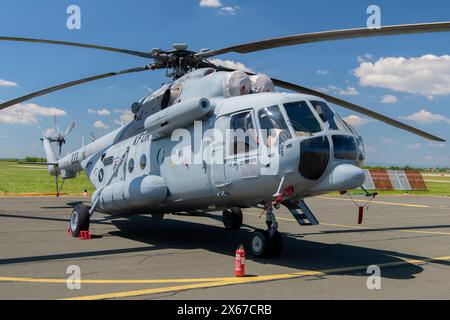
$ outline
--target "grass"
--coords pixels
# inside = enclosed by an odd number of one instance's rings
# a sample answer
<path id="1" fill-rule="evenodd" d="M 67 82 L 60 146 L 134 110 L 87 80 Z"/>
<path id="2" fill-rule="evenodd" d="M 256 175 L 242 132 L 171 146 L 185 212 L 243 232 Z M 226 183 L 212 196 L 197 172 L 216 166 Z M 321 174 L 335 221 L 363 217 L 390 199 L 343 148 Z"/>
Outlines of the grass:
<path id="1" fill-rule="evenodd" d="M 46 166 L 42 166 L 26 164 L 26 165 L 13 161 L 0 161 L 0 195 L 33 194 L 40 194 L 55 193 L 55 181 L 54 177 L 50 176 Z M 426 196 L 446 196 L 450 197 L 450 177 L 425 177 L 426 180 L 436 180 L 444 182 L 426 182 L 429 191 L 411 191 L 407 194 Z M 91 195 L 95 190 L 83 172 L 74 179 L 66 180 L 62 192 L 71 195 L 81 195 L 86 188 Z M 405 191 L 379 191 L 379 195 L 404 195 Z M 361 193 L 361 190 L 356 190 L 351 193 Z"/>
<path id="2" fill-rule="evenodd" d="M 31 194 L 39 194 L 56 193 L 55 178 L 49 175 L 46 166 L 30 165 L 31 164 L 22 165 L 17 162 L 0 161 L 0 195 Z M 94 189 L 84 173 L 82 173 L 74 179 L 69 180 L 65 180 L 62 192 L 71 195 L 82 195 L 86 188 L 91 195 Z"/>
<path id="3" fill-rule="evenodd" d="M 450 181 L 448 183 L 434 182 L 426 182 L 427 187 L 429 191 L 407 191 L 408 195 L 425 196 L 443 196 L 450 197 Z M 406 191 L 388 191 L 381 190 L 377 191 L 378 195 L 392 195 L 390 196 L 399 195 L 405 195 Z M 360 190 L 355 190 L 350 193 L 354 194 L 363 194 L 363 191 L 359 189 Z"/>

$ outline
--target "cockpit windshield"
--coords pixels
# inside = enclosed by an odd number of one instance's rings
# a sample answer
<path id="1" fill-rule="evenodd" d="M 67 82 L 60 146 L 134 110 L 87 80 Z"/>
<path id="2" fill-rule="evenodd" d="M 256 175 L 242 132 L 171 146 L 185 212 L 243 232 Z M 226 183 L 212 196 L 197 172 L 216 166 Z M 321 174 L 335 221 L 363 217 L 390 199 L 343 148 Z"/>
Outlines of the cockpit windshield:
<path id="1" fill-rule="evenodd" d="M 277 106 L 272 106 L 260 110 L 258 114 L 261 129 L 263 132 L 263 139 L 267 146 L 271 147 L 276 144 L 277 138 L 281 142 L 285 141 L 291 138 L 291 135 L 289 131 L 288 127 L 279 107 Z"/>
<path id="2" fill-rule="evenodd" d="M 322 131 L 321 125 L 319 123 L 314 114 L 308 105 L 305 101 L 289 103 L 284 104 L 285 109 L 293 128 L 297 136 L 310 136 L 314 133 L 317 133 Z"/>
<path id="3" fill-rule="evenodd" d="M 323 122 L 325 127 L 325 130 L 339 130 L 348 131 L 346 127 L 341 121 L 339 118 L 331 109 L 325 102 L 319 101 L 310 101 L 316 111 Z"/>

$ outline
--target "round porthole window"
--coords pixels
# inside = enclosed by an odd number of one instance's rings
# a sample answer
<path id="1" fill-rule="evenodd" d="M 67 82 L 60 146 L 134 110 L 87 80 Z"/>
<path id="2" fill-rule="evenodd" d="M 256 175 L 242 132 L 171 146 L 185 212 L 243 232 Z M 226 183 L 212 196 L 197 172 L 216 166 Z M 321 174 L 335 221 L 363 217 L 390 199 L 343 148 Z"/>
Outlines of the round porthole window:
<path id="1" fill-rule="evenodd" d="M 147 161 L 147 159 L 145 155 L 142 155 L 140 159 L 140 167 L 143 171 L 145 169 Z"/>
<path id="2" fill-rule="evenodd" d="M 160 149 L 157 155 L 157 160 L 159 165 L 162 165 L 164 162 L 165 157 L 165 153 L 164 149 Z"/>
<path id="3" fill-rule="evenodd" d="M 128 169 L 129 173 L 132 173 L 134 169 L 135 164 L 133 159 L 130 159 L 128 163 Z"/>
<path id="4" fill-rule="evenodd" d="M 102 169 L 101 168 L 98 175 L 98 179 L 100 183 L 103 181 L 104 177 L 104 170 Z"/>

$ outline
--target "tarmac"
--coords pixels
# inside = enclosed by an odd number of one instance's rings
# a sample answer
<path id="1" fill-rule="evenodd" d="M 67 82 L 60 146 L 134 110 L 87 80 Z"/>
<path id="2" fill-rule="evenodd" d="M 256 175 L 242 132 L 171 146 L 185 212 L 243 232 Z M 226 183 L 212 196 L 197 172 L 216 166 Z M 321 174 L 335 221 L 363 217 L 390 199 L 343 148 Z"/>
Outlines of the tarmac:
<path id="1" fill-rule="evenodd" d="M 263 229 L 265 224 L 260 210 L 244 209 L 244 225 L 240 231 L 232 232 L 224 230 L 220 213 L 193 216 L 181 215 L 167 215 L 159 222 L 148 216 L 121 217 L 110 221 L 106 215 L 95 213 L 91 226 L 92 240 L 73 239 L 67 232 L 72 207 L 87 198 L 61 197 L 0 198 L 0 299 L 191 299 L 195 300 L 280 299 L 450 299 L 450 197 L 380 197 L 371 203 L 362 225 L 357 225 L 357 206 L 345 196 L 326 196 L 306 200 L 320 222 L 319 226 L 299 226 L 286 209 L 276 211 L 284 242 L 284 249 L 281 258 L 267 260 L 254 258 L 249 254 L 250 233 L 256 228 Z M 234 278 L 234 257 L 236 248 L 242 243 L 247 247 L 246 278 Z M 80 270 L 80 288 L 67 286 L 68 278 L 74 276 Z M 379 281 L 368 270 L 381 270 Z"/>

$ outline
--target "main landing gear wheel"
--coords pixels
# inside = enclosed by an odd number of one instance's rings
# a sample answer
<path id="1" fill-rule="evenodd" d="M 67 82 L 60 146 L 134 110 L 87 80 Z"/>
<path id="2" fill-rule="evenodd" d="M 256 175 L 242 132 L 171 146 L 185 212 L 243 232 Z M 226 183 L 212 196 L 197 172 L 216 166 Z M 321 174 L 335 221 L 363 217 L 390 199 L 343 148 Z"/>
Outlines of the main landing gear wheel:
<path id="1" fill-rule="evenodd" d="M 243 220 L 243 216 L 241 208 L 236 207 L 234 208 L 227 209 L 223 211 L 222 219 L 226 230 L 231 230 L 235 231 L 240 229 L 242 225 Z"/>
<path id="2" fill-rule="evenodd" d="M 80 231 L 89 231 L 90 219 L 89 211 L 87 207 L 83 205 L 77 205 L 73 210 L 71 215 L 70 222 L 70 231 L 73 237 L 79 237 L 80 233 Z"/>
<path id="3" fill-rule="evenodd" d="M 256 230 L 252 233 L 251 242 L 251 251 L 252 255 L 258 258 L 275 258 L 279 257 L 282 251 L 283 245 L 283 240 L 281 234 L 277 231 L 274 232 L 272 236 L 270 236 L 270 231 L 268 230 L 265 231 L 261 230 Z"/>

